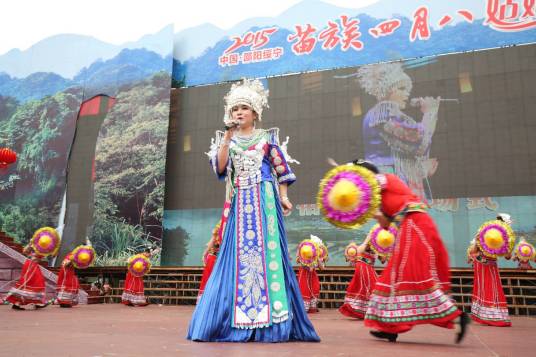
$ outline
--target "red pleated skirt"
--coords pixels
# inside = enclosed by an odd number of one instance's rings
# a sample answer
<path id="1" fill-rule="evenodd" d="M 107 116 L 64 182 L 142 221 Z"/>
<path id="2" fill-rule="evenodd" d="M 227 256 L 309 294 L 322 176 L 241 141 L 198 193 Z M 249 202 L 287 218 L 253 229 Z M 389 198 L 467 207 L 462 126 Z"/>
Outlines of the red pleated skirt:
<path id="1" fill-rule="evenodd" d="M 366 262 L 358 258 L 355 268 L 354 275 L 347 289 L 345 297 L 344 304 L 339 308 L 339 312 L 346 316 L 354 318 L 363 319 L 365 315 L 370 296 L 378 278 L 373 266 L 374 258 L 370 255 L 366 254 L 365 257 L 367 260 L 371 260 L 372 264 Z"/>
<path id="2" fill-rule="evenodd" d="M 21 305 L 34 304 L 43 305 L 46 303 L 45 288 L 45 280 L 38 263 L 29 259 L 24 263 L 21 271 L 21 275 L 14 287 L 9 290 L 6 301 L 16 305 Z"/>
<path id="3" fill-rule="evenodd" d="M 436 227 L 429 215 L 423 212 L 411 212 L 406 215 L 402 221 L 398 232 L 394 252 L 386 267 L 379 278 L 370 297 L 365 319 L 365 325 L 378 330 L 390 333 L 400 333 L 408 331 L 417 324 L 431 324 L 447 328 L 454 328 L 453 320 L 461 314 L 451 297 L 446 293 L 450 288 L 450 278 L 448 258 L 448 254 L 442 242 Z"/>
<path id="4" fill-rule="evenodd" d="M 122 303 L 126 305 L 143 306 L 148 305 L 146 298 L 144 294 L 144 284 L 143 277 L 137 277 L 128 272 L 126 278 L 123 292 L 122 297 Z"/>
<path id="5" fill-rule="evenodd" d="M 498 326 L 502 327 L 511 326 L 511 322 L 509 316 L 508 309 L 496 261 L 484 258 L 481 262 L 475 258 L 473 262 L 474 270 L 474 284 L 472 297 L 471 318 L 478 323 L 494 326 Z"/>
<path id="6" fill-rule="evenodd" d="M 318 276 L 315 269 L 311 270 L 305 267 L 300 267 L 297 277 L 305 308 L 306 312 L 311 313 L 318 312 L 318 300 L 320 293 L 320 284 Z"/>
<path id="7" fill-rule="evenodd" d="M 58 274 L 57 287 L 56 286 L 57 296 L 57 302 L 62 305 L 66 305 L 73 306 L 78 304 L 78 300 L 79 282 L 74 268 L 71 266 L 64 267 L 62 266 Z"/>

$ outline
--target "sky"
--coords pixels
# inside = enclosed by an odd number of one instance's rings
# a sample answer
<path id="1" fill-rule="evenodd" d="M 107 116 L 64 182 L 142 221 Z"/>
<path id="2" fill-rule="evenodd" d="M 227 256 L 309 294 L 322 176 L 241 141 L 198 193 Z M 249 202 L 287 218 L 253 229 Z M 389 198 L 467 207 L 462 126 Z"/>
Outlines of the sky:
<path id="1" fill-rule="evenodd" d="M 52 35 L 67 33 L 93 36 L 100 40 L 117 45 L 129 41 L 135 41 L 145 34 L 154 33 L 171 23 L 175 24 L 175 32 L 204 23 L 211 23 L 223 29 L 228 29 L 243 20 L 254 17 L 273 17 L 303 0 L 266 0 L 262 1 L 246 0 L 209 1 L 205 0 L 93 0 L 89 1 L 71 0 L 8 0 L 2 2 L 2 20 L 0 24 L 1 39 L 0 44 L 0 56 L 13 48 L 26 50 L 37 42 Z M 326 2 L 340 7 L 358 8 L 378 2 L 380 0 L 322 0 Z"/>

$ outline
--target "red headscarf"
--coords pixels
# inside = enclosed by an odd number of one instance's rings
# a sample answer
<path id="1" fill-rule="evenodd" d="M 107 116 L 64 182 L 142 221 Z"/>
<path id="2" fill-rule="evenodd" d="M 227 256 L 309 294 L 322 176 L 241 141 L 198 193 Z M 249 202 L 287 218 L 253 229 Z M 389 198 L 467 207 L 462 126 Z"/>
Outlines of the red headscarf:
<path id="1" fill-rule="evenodd" d="M 421 201 L 417 195 L 413 193 L 409 187 L 397 176 L 393 174 L 383 174 L 378 177 L 382 187 L 381 197 L 382 195 L 381 207 L 384 214 L 391 217 L 405 208 L 409 203 L 421 203 Z"/>

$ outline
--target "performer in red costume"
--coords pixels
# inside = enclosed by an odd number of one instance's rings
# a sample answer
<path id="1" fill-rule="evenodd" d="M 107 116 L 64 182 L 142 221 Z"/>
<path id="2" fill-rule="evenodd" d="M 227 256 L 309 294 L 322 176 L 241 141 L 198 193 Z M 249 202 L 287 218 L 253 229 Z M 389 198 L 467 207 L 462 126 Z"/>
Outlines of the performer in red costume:
<path id="1" fill-rule="evenodd" d="M 122 296 L 122 304 L 129 306 L 133 306 L 140 307 L 145 306 L 149 304 L 144 294 L 144 283 L 143 276 L 134 276 L 131 272 L 127 270 L 127 275 L 125 280 L 124 289 Z M 145 257 L 149 259 L 153 252 L 148 249 L 142 253 Z M 137 257 L 134 256 L 130 258 Z"/>
<path id="2" fill-rule="evenodd" d="M 354 163 L 374 172 L 381 187 L 381 210 L 375 217 L 382 227 L 387 228 L 392 221 L 399 226 L 393 254 L 377 282 L 371 295 L 365 318 L 365 325 L 372 328 L 371 334 L 375 337 L 395 342 L 399 333 L 407 332 L 419 324 L 431 324 L 446 328 L 454 328 L 456 323 L 459 328 L 455 339 L 458 344 L 464 337 L 469 318 L 456 307 L 454 301 L 447 293 L 450 288 L 450 279 L 448 255 L 434 222 L 426 212 L 426 205 L 394 174 L 380 174 L 374 165 L 365 161 L 359 160 Z"/>
<path id="3" fill-rule="evenodd" d="M 23 253 L 28 255 L 30 257 L 25 262 L 22 268 L 20 277 L 15 286 L 11 288 L 5 300 L 12 304 L 12 309 L 23 310 L 22 306 L 34 304 L 36 308 L 43 308 L 47 306 L 45 292 L 45 279 L 40 269 L 39 262 L 43 257 L 39 255 L 29 245 L 24 248 Z"/>
<path id="4" fill-rule="evenodd" d="M 354 275 L 347 289 L 344 303 L 339 309 L 340 313 L 348 317 L 360 319 L 364 319 L 367 308 L 369 298 L 378 278 L 374 266 L 376 255 L 370 246 L 370 236 L 359 246 L 357 256 L 355 259 L 355 268 Z M 380 261 L 384 263 L 386 258 L 379 256 Z"/>
<path id="5" fill-rule="evenodd" d="M 71 251 L 65 258 L 62 263 L 60 270 L 58 274 L 57 287 L 56 286 L 57 294 L 57 301 L 61 307 L 68 308 L 78 304 L 78 300 L 79 282 L 72 261 L 73 257 L 73 253 Z"/>
<path id="6" fill-rule="evenodd" d="M 318 300 L 320 293 L 320 284 L 318 276 L 316 272 L 316 267 L 309 267 L 301 266 L 298 272 L 298 276 L 297 276 L 300 289 L 303 299 L 305 309 L 307 313 L 318 313 Z"/>
<path id="7" fill-rule="evenodd" d="M 216 261 L 220 246 L 221 242 L 221 220 L 215 227 L 212 232 L 211 238 L 207 244 L 207 247 L 203 255 L 204 268 L 197 299 L 198 303 L 203 294 L 205 286 L 207 282 L 211 275 L 214 265 Z"/>
<path id="8" fill-rule="evenodd" d="M 520 237 L 520 240 L 518 244 L 514 249 L 513 260 L 518 262 L 518 270 L 529 270 L 533 268 L 530 262 L 536 260 L 536 253 L 533 245 L 527 242 L 524 237 Z"/>
<path id="9" fill-rule="evenodd" d="M 299 269 L 297 276 L 299 286 L 303 299 L 305 309 L 307 313 L 315 313 L 319 312 L 318 307 L 318 300 L 320 296 L 320 283 L 318 275 L 316 271 L 317 267 L 320 270 L 324 269 L 328 258 L 327 248 L 319 237 L 311 235 L 309 240 L 316 245 L 319 251 L 318 253 L 318 257 L 314 265 L 310 266 L 302 265 Z"/>
<path id="10" fill-rule="evenodd" d="M 473 244 L 469 256 L 471 257 L 474 270 L 474 278 L 471 311 L 471 319 L 481 324 L 500 327 L 507 327 L 511 326 L 511 322 L 509 318 L 508 308 L 501 281 L 497 264 L 497 258 L 486 256 L 481 250 L 477 244 Z M 496 218 L 510 226 L 512 222 L 509 215 L 501 213 Z M 510 254 L 504 258 L 510 259 Z"/>

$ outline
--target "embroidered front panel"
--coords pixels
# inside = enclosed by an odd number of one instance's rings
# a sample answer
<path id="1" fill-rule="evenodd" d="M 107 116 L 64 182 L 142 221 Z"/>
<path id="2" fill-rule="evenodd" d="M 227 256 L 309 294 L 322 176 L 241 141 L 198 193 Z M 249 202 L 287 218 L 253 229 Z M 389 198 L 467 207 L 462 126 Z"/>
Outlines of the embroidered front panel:
<path id="1" fill-rule="evenodd" d="M 438 289 L 428 294 L 416 295 L 407 295 L 383 297 L 375 294 L 371 295 L 367 311 L 366 318 L 386 322 L 403 322 L 419 320 L 431 320 L 441 318 L 455 312 L 457 309 L 453 301 L 441 290 Z"/>
<path id="2" fill-rule="evenodd" d="M 239 189 L 236 196 L 237 202 L 237 241 L 235 286 L 233 327 L 242 328 L 256 328 L 269 326 L 271 322 L 270 313 L 270 305 L 266 274 L 266 266 L 264 254 L 264 239 L 261 224 L 260 190 L 258 185 L 247 189 Z"/>
<path id="3" fill-rule="evenodd" d="M 261 182 L 262 177 L 261 168 L 267 144 L 265 137 L 259 137 L 256 142 L 254 141 L 250 141 L 242 145 L 233 140 L 230 146 L 230 153 L 234 166 L 234 186 L 240 188 L 245 188 L 252 187 Z"/>
<path id="4" fill-rule="evenodd" d="M 269 291 L 269 299 L 272 304 L 272 319 L 274 323 L 282 322 L 288 319 L 289 313 L 285 284 L 283 267 L 281 253 L 279 230 L 274 189 L 271 182 L 263 181 L 265 196 L 266 232 L 266 244 L 268 249 L 265 253 L 268 268 L 267 272 Z"/>

